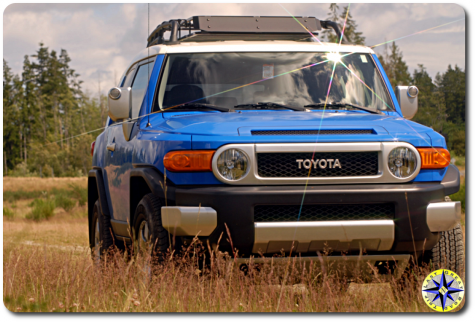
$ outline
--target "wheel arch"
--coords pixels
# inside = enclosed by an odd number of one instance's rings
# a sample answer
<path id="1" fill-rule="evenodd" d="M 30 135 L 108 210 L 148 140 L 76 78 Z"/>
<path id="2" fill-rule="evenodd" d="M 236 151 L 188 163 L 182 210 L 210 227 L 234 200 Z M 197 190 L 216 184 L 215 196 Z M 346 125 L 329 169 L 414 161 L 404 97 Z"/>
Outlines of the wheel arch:
<path id="1" fill-rule="evenodd" d="M 89 243 L 91 247 L 93 244 L 94 233 L 92 225 L 93 217 L 94 206 L 96 201 L 99 200 L 99 207 L 100 212 L 106 217 L 110 219 L 110 214 L 108 206 L 106 193 L 101 169 L 93 169 L 89 171 L 88 180 L 88 216 L 89 238 Z"/>
<path id="2" fill-rule="evenodd" d="M 163 176 L 156 168 L 149 166 L 137 166 L 130 172 L 130 204 L 129 227 L 133 227 L 135 211 L 142 198 L 149 193 L 152 193 L 159 198 L 163 205 L 173 205 L 175 198 L 175 190 L 173 186 L 166 182 Z"/>

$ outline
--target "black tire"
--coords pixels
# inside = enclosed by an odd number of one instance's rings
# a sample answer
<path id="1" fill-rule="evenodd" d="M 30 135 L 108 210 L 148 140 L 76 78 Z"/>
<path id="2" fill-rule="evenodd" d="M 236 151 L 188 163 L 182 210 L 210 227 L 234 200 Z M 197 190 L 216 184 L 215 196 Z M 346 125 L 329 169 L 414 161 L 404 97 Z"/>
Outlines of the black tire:
<path id="1" fill-rule="evenodd" d="M 161 208 L 162 206 L 159 198 L 150 193 L 150 194 L 145 195 L 139 203 L 136 209 L 134 219 L 134 236 L 136 244 L 139 249 L 144 247 L 144 243 L 148 241 L 151 242 L 152 248 L 152 254 L 156 256 L 160 259 L 162 259 L 169 249 L 170 241 L 170 237 L 168 231 L 163 228 L 161 217 Z M 141 225 L 147 225 L 148 234 L 145 233 L 144 226 Z"/>
<path id="2" fill-rule="evenodd" d="M 448 231 L 440 232 L 440 238 L 438 243 L 434 247 L 429 255 L 429 259 L 432 263 L 434 269 L 438 269 L 445 268 L 460 274 L 464 268 L 464 254 L 463 235 L 460 223 L 456 227 Z M 446 197 L 445 201 L 451 201 L 450 197 Z"/>
<path id="3" fill-rule="evenodd" d="M 456 227 L 451 230 L 440 233 L 440 238 L 438 243 L 432 250 L 431 259 L 435 270 L 443 268 L 459 273 L 464 269 L 464 260 L 463 237 L 462 230 L 459 223 Z"/>
<path id="4" fill-rule="evenodd" d="M 114 240 L 112 234 L 112 229 L 110 219 L 103 215 L 100 209 L 99 199 L 94 203 L 93 213 L 93 217 L 91 233 L 93 234 L 93 242 L 91 250 L 91 254 L 95 260 L 103 259 L 106 252 L 110 250 L 114 243 Z M 98 252 L 94 253 L 96 249 Z M 95 225 L 99 224 L 98 227 Z"/>

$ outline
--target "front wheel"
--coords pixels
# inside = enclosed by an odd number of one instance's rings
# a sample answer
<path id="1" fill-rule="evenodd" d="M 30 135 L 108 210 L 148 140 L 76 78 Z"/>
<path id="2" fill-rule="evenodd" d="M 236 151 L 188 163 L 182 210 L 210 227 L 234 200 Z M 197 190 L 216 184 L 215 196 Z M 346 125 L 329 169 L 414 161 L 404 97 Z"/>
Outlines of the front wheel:
<path id="1" fill-rule="evenodd" d="M 432 250 L 430 258 L 435 269 L 447 269 L 459 273 L 464 269 L 464 259 L 463 236 L 461 227 L 459 223 L 456 227 L 451 230 L 442 232 L 439 241 Z"/>
<path id="2" fill-rule="evenodd" d="M 136 208 L 134 224 L 135 240 L 138 251 L 146 251 L 148 247 L 151 247 L 152 254 L 160 257 L 158 258 L 163 258 L 164 254 L 168 251 L 171 237 L 165 229 L 163 228 L 161 218 L 161 203 L 159 199 L 152 194 L 147 194 L 142 199 Z"/>
<path id="3" fill-rule="evenodd" d="M 447 269 L 459 273 L 464 269 L 464 256 L 463 233 L 459 223 L 456 227 L 448 231 L 440 232 L 440 237 L 439 241 L 429 253 L 425 259 L 428 263 L 432 262 L 433 269 Z M 446 197 L 446 201 L 451 201 L 450 197 Z"/>

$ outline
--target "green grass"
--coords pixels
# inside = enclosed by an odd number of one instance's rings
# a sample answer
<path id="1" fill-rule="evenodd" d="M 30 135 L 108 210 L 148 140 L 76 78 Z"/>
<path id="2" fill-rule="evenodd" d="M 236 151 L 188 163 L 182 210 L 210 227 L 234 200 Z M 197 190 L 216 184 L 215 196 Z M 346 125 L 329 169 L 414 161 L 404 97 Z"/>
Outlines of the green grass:
<path id="1" fill-rule="evenodd" d="M 9 207 L 4 208 L 4 218 L 13 218 L 14 210 L 18 201 L 28 201 L 28 206 L 34 208 L 25 212 L 26 214 L 25 218 L 39 221 L 40 220 L 47 219 L 53 216 L 55 208 L 62 208 L 67 212 L 76 217 L 80 218 L 84 217 L 84 211 L 78 211 L 74 208 L 78 205 L 81 207 L 87 203 L 87 189 L 75 184 L 69 184 L 68 188 L 57 188 L 55 187 L 47 191 L 38 190 L 26 191 L 22 189 L 14 191 L 4 191 L 3 198 L 4 202 L 9 202 Z"/>
<path id="2" fill-rule="evenodd" d="M 68 198 L 76 200 L 79 202 L 79 206 L 84 206 L 87 201 L 87 188 L 81 188 L 79 185 L 69 184 L 70 189 L 60 189 L 54 188 L 50 191 L 43 191 L 39 190 L 27 191 L 22 190 L 12 191 L 4 191 L 3 196 L 4 202 L 8 202 L 13 203 L 20 200 L 35 199 L 48 196 L 63 196 L 59 198 Z M 59 207 L 63 207 L 62 206 L 58 204 Z"/>
<path id="3" fill-rule="evenodd" d="M 464 180 L 461 182 L 460 189 L 457 193 L 450 195 L 450 197 L 452 200 L 453 201 L 460 201 L 461 203 L 462 208 L 462 212 L 465 213 L 465 193 L 466 195 L 465 188 L 465 180 Z"/>
<path id="4" fill-rule="evenodd" d="M 465 156 L 459 156 L 452 154 L 451 157 L 452 160 L 456 159 L 455 160 L 455 164 L 456 166 L 460 166 L 465 167 Z"/>
<path id="5" fill-rule="evenodd" d="M 15 216 L 15 214 L 13 210 L 8 207 L 3 207 L 3 216 L 7 218 L 8 219 L 13 219 Z"/>
<path id="6" fill-rule="evenodd" d="M 42 197 L 46 192 L 37 190 L 33 191 L 30 191 L 19 190 L 15 191 L 4 191 L 3 194 L 3 201 L 6 202 L 10 202 L 12 203 L 19 200 L 33 199 Z"/>
<path id="7" fill-rule="evenodd" d="M 88 195 L 87 192 L 87 188 L 82 188 L 79 186 L 74 184 L 70 184 L 69 186 L 72 190 L 71 191 L 75 198 L 78 200 L 79 206 L 83 206 L 86 204 Z"/>
<path id="8" fill-rule="evenodd" d="M 37 221 L 45 219 L 48 219 L 53 216 L 55 208 L 56 208 L 55 200 L 51 198 L 47 198 L 49 199 L 36 199 L 29 205 L 34 208 L 32 210 L 26 217 L 28 219 L 36 220 Z"/>
<path id="9" fill-rule="evenodd" d="M 75 207 L 76 203 L 76 201 L 68 197 L 64 194 L 59 194 L 55 195 L 55 202 L 56 206 L 62 208 L 66 211 L 69 211 Z"/>

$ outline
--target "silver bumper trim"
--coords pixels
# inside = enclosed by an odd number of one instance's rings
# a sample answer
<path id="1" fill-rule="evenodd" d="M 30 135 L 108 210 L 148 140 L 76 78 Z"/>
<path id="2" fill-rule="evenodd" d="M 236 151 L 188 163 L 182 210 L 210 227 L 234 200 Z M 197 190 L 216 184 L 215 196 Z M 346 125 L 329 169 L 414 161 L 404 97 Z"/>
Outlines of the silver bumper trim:
<path id="1" fill-rule="evenodd" d="M 209 236 L 217 226 L 217 212 L 211 207 L 171 207 L 162 207 L 161 213 L 162 225 L 168 232 L 176 236 Z"/>
<path id="2" fill-rule="evenodd" d="M 460 221 L 461 217 L 461 203 L 458 201 L 454 202 L 448 202 L 430 203 L 427 208 L 427 224 L 429 228 L 432 232 L 436 232 L 447 231 L 454 228 Z"/>
<path id="3" fill-rule="evenodd" d="M 253 252 L 271 253 L 292 250 L 297 252 L 310 252 L 324 249 L 325 247 L 329 247 L 333 250 L 341 250 L 360 249 L 384 251 L 391 249 L 395 238 L 394 232 L 395 226 L 393 220 L 369 220 L 365 221 L 334 221 L 312 222 L 287 222 L 255 223 L 255 240 L 253 248 Z"/>

